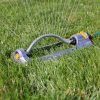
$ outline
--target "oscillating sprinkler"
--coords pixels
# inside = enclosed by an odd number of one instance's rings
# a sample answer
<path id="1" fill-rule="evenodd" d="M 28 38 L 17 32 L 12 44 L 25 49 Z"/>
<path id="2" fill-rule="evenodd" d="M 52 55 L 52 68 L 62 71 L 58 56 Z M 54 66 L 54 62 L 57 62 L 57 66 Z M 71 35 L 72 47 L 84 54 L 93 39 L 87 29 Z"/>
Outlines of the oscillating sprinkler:
<path id="1" fill-rule="evenodd" d="M 80 32 L 80 33 L 75 34 L 71 36 L 71 37 L 67 39 L 54 34 L 45 34 L 39 37 L 38 37 L 34 40 L 33 41 L 26 50 L 25 50 L 21 48 L 17 49 L 16 51 L 11 54 L 11 55 L 14 60 L 15 61 L 19 63 L 23 64 L 27 63 L 30 59 L 28 56 L 29 53 L 31 52 L 32 48 L 37 42 L 46 37 L 53 37 L 58 39 L 62 42 L 59 42 L 49 45 L 43 47 L 39 47 L 43 49 L 44 47 L 44 49 L 50 47 L 59 45 L 63 43 L 70 44 L 74 45 L 74 47 L 65 49 L 65 50 L 58 51 L 48 55 L 41 56 L 40 58 L 44 60 L 46 59 L 53 58 L 63 55 L 63 54 L 71 52 L 78 49 L 82 47 L 86 47 L 92 45 L 92 41 L 91 41 L 92 39 L 90 35 L 88 33 L 84 32 Z M 38 49 L 37 47 L 36 49 Z"/>

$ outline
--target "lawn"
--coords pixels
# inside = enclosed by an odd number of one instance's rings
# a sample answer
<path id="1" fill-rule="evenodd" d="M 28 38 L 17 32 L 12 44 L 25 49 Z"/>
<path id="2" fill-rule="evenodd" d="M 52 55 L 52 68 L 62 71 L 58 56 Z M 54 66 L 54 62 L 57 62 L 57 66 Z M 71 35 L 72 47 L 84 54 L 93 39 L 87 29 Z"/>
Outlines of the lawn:
<path id="1" fill-rule="evenodd" d="M 81 31 L 85 31 L 91 34 L 91 35 L 96 32 L 100 30 L 100 0 L 0 0 L 0 100 L 20 100 L 18 99 L 25 100 L 100 100 L 100 37 L 93 38 L 93 44 L 92 46 L 75 51 L 72 53 L 63 55 L 57 59 L 41 60 L 36 57 L 44 54 L 51 53 L 58 50 L 64 49 L 69 46 L 64 45 L 55 49 L 51 48 L 50 52 L 44 51 L 32 51 L 32 56 L 30 61 L 26 65 L 22 65 L 15 62 L 11 59 L 10 54 L 15 50 L 20 47 L 26 49 L 33 40 L 37 37 L 44 34 L 51 33 L 62 36 L 67 38 L 72 35 Z M 34 47 L 42 46 L 51 43 L 53 43 L 58 40 L 52 38 L 47 38 L 42 40 Z"/>

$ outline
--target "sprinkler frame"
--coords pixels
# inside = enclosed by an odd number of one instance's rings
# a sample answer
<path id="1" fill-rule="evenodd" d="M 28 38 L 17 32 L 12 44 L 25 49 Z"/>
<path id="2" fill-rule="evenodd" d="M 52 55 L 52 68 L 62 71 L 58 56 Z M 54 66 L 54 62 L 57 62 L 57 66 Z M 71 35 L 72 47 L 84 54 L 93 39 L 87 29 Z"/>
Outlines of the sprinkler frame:
<path id="1" fill-rule="evenodd" d="M 30 58 L 28 56 L 29 53 L 32 49 L 32 48 L 37 42 L 46 37 L 53 37 L 58 39 L 62 42 L 59 42 L 49 45 L 41 47 L 40 46 L 40 49 L 50 48 L 48 47 L 50 47 L 59 45 L 63 43 L 71 44 L 76 45 L 72 48 L 70 48 L 56 52 L 55 52 L 51 54 L 40 57 L 41 59 L 45 59 L 54 58 L 62 55 L 66 53 L 72 52 L 72 51 L 80 48 L 81 47 L 85 47 L 91 45 L 92 45 L 91 39 L 90 39 L 89 35 L 85 32 L 82 32 L 75 34 L 70 37 L 71 38 L 66 39 L 57 35 L 53 34 L 45 34 L 35 39 L 26 50 L 25 50 L 21 48 L 17 49 L 16 51 L 11 54 L 12 59 L 14 59 L 14 61 L 15 61 L 22 64 L 26 64 L 29 60 Z M 35 48 L 35 49 L 32 50 L 34 50 L 39 49 L 39 48 Z"/>

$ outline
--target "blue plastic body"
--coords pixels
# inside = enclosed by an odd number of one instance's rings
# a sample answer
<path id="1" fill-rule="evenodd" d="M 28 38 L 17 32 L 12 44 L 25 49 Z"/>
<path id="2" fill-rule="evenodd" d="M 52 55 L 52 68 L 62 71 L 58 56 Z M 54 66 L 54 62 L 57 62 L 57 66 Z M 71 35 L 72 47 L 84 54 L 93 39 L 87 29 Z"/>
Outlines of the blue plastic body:
<path id="1" fill-rule="evenodd" d="M 72 37 L 76 39 L 76 47 L 77 49 L 81 47 L 85 47 L 93 44 L 92 43 L 92 42 L 89 38 L 88 34 L 85 32 L 85 33 L 87 36 L 87 38 L 85 38 L 79 33 L 71 36 L 72 39 Z"/>

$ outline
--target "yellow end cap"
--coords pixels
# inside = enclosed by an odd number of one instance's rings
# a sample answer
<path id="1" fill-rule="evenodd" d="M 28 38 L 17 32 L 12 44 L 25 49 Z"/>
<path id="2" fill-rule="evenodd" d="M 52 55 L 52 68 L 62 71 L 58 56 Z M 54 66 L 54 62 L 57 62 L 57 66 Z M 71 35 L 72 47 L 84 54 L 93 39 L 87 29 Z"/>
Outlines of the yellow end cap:
<path id="1" fill-rule="evenodd" d="M 86 40 L 88 38 L 87 34 L 85 32 L 81 31 L 80 33 Z"/>
<path id="2" fill-rule="evenodd" d="M 20 57 L 19 53 L 16 53 L 15 56 L 15 57 L 17 61 Z"/>

